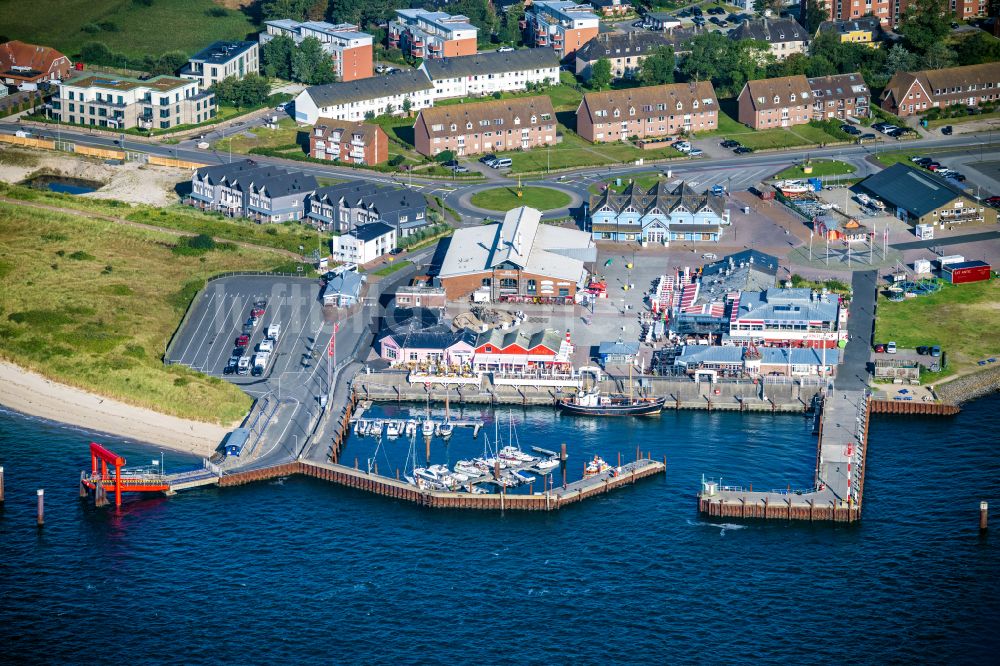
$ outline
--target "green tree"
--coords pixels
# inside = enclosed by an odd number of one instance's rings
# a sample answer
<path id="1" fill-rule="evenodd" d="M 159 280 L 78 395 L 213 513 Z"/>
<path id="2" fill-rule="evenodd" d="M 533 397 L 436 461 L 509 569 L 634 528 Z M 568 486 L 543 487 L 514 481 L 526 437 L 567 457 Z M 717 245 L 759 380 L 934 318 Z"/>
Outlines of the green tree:
<path id="1" fill-rule="evenodd" d="M 441 152 L 434 156 L 434 160 L 440 163 L 443 163 L 451 161 L 455 158 L 454 152 L 450 150 L 446 150 Z"/>
<path id="2" fill-rule="evenodd" d="M 291 79 L 311 85 L 330 83 L 336 79 L 331 58 L 324 50 L 318 39 L 311 37 L 306 37 L 293 51 L 291 57 Z"/>
<path id="3" fill-rule="evenodd" d="M 815 34 L 820 24 L 829 19 L 829 14 L 825 0 L 807 0 L 802 18 L 802 22 L 807 32 L 811 35 Z"/>
<path id="4" fill-rule="evenodd" d="M 666 46 L 661 46 L 653 53 L 644 59 L 640 67 L 639 80 L 646 86 L 674 83 L 674 72 L 676 65 L 676 58 L 672 47 Z"/>
<path id="5" fill-rule="evenodd" d="M 158 75 L 162 74 L 173 75 L 187 63 L 188 57 L 185 53 L 178 51 L 172 51 L 159 56 L 155 63 L 150 69 L 150 73 L 154 75 Z"/>
<path id="6" fill-rule="evenodd" d="M 602 57 L 595 62 L 591 69 L 590 85 L 593 90 L 602 90 L 609 87 L 612 79 L 611 70 L 611 64 L 609 59 Z"/>
<path id="7" fill-rule="evenodd" d="M 269 77 L 290 80 L 292 76 L 292 54 L 296 48 L 293 40 L 289 36 L 282 35 L 273 38 L 264 45 L 261 51 L 261 59 L 265 75 Z"/>
<path id="8" fill-rule="evenodd" d="M 766 43 L 753 40 L 744 40 L 734 41 L 719 33 L 710 32 L 698 35 L 690 43 L 691 52 L 682 61 L 679 68 L 685 79 L 691 81 L 711 80 L 720 96 L 733 97 L 738 95 L 748 80 L 760 79 L 766 76 L 768 65 L 774 60 Z"/>
<path id="9" fill-rule="evenodd" d="M 85 63 L 104 65 L 112 64 L 115 56 L 103 42 L 95 41 L 84 44 L 80 51 L 80 59 Z"/>
<path id="10" fill-rule="evenodd" d="M 401 106 L 403 113 L 409 114 L 412 108 L 412 103 L 409 97 L 405 97 L 403 101 Z"/>
<path id="11" fill-rule="evenodd" d="M 935 44 L 943 41 L 950 31 L 949 5 L 948 0 L 915 0 L 907 9 L 903 15 L 899 31 L 904 35 L 906 43 L 910 50 L 920 55 L 924 55 Z"/>
<path id="12" fill-rule="evenodd" d="M 263 18 L 268 20 L 275 19 L 290 19 L 302 21 L 306 19 L 310 8 L 314 4 L 314 0 L 262 0 L 260 7 Z"/>
<path id="13" fill-rule="evenodd" d="M 525 7 L 523 2 L 518 2 L 508 7 L 504 13 L 500 22 L 499 36 L 501 41 L 515 45 L 519 45 L 523 43 L 523 34 L 519 22 L 524 19 L 525 11 Z"/>
<path id="14" fill-rule="evenodd" d="M 962 39 L 955 45 L 957 65 L 967 65 L 980 64 L 988 62 L 1000 61 L 1000 40 L 982 31 L 977 31 Z"/>
<path id="15" fill-rule="evenodd" d="M 452 14 L 459 14 L 467 16 L 472 24 L 479 28 L 478 37 L 480 42 L 489 42 L 492 36 L 498 31 L 499 23 L 496 13 L 492 4 L 489 0 L 458 0 L 448 5 L 447 11 Z"/>
<path id="16" fill-rule="evenodd" d="M 938 69 L 951 67 L 956 64 L 956 54 L 950 46 L 943 42 L 936 42 L 928 48 L 924 54 L 923 61 L 924 68 L 929 69 Z"/>
<path id="17" fill-rule="evenodd" d="M 886 58 L 883 72 L 887 80 L 893 76 L 896 72 L 903 71 L 910 71 L 918 69 L 918 59 L 916 55 L 908 51 L 905 47 L 900 44 L 895 44 L 888 52 Z"/>

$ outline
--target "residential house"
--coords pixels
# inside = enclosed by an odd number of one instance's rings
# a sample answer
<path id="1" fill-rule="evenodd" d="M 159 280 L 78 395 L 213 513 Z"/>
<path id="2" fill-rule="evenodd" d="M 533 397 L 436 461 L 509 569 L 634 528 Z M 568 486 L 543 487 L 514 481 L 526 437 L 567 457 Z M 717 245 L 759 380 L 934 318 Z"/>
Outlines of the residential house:
<path id="1" fill-rule="evenodd" d="M 771 53 L 778 61 L 783 60 L 793 54 L 806 54 L 809 40 L 807 31 L 795 20 L 788 18 L 763 18 L 756 20 L 745 20 L 729 33 L 730 38 L 736 40 L 745 40 L 750 39 L 767 43 Z"/>
<path id="2" fill-rule="evenodd" d="M 180 125 L 204 123 L 216 116 L 216 105 L 214 93 L 201 90 L 197 81 L 168 76 L 157 76 L 146 80 L 110 75 L 83 75 L 59 84 L 58 99 L 53 99 L 53 113 L 61 122 L 121 129 L 135 128 L 148 129 L 166 129 Z"/>
<path id="3" fill-rule="evenodd" d="M 555 304 L 574 304 L 577 289 L 584 285 L 587 277 L 586 263 L 596 261 L 596 250 L 589 233 L 572 229 L 541 224 L 541 213 L 533 208 L 521 207 L 507 212 L 503 222 L 456 229 L 448 246 L 438 274 L 441 286 L 445 288 L 449 300 L 457 300 L 481 289 L 494 301 L 525 301 Z"/>
<path id="4" fill-rule="evenodd" d="M 559 58 L 549 49 L 520 49 L 507 52 L 494 51 L 465 56 L 425 60 L 420 67 L 433 84 L 435 100 L 462 97 L 491 95 L 498 92 L 526 90 L 529 85 L 537 86 L 559 83 Z"/>
<path id="5" fill-rule="evenodd" d="M 959 224 L 996 224 L 998 217 L 997 210 L 972 197 L 947 180 L 930 172 L 915 168 L 905 163 L 897 163 L 863 180 L 858 186 L 886 204 L 888 213 L 912 224 L 930 224 L 950 227 Z"/>
<path id="6" fill-rule="evenodd" d="M 342 308 L 348 308 L 359 302 L 366 277 L 353 270 L 340 272 L 327 281 L 324 287 L 322 296 L 324 305 Z"/>
<path id="7" fill-rule="evenodd" d="M 950 5 L 951 10 L 957 19 L 962 20 L 968 20 L 980 17 L 984 17 L 989 14 L 990 4 L 987 0 L 951 0 Z"/>
<path id="8" fill-rule="evenodd" d="M 425 226 L 429 223 L 426 213 L 426 200 L 423 195 L 408 189 L 383 185 L 366 181 L 353 181 L 319 188 L 307 198 L 307 219 L 312 224 L 339 232 L 351 232 L 359 226 L 374 222 L 383 222 L 393 227 L 397 238 L 402 238 Z"/>
<path id="9" fill-rule="evenodd" d="M 39 83 L 63 80 L 68 77 L 73 65 L 67 57 L 58 51 L 49 47 L 30 44 L 17 40 L 12 40 L 0 44 L 0 83 L 15 87 L 24 91 L 36 90 Z"/>
<path id="10" fill-rule="evenodd" d="M 628 0 L 588 0 L 591 6 L 602 18 L 618 18 L 633 13 L 634 9 Z"/>
<path id="11" fill-rule="evenodd" d="M 411 366 L 432 363 L 461 367 L 470 363 L 473 349 L 469 341 L 475 339 L 471 333 L 467 336 L 453 331 L 450 326 L 442 323 L 428 323 L 415 316 L 407 320 L 387 328 L 380 332 L 375 343 L 379 356 L 393 366 Z"/>
<path id="12" fill-rule="evenodd" d="M 785 77 L 749 81 L 744 87 L 738 98 L 738 121 L 754 129 L 766 129 L 778 127 L 786 127 L 808 123 L 812 117 L 813 107 L 812 90 L 804 74 Z"/>
<path id="13" fill-rule="evenodd" d="M 835 348 L 841 337 L 841 310 L 838 296 L 825 293 L 821 294 L 806 288 L 772 288 L 762 291 L 747 291 L 740 293 L 731 306 L 728 339 L 732 344 L 784 347 L 794 347 Z"/>
<path id="14" fill-rule="evenodd" d="M 929 108 L 943 108 L 953 105 L 975 107 L 986 102 L 1000 101 L 1000 61 L 981 64 L 933 70 L 924 70 L 913 72 L 897 72 L 889 81 L 882 93 L 881 106 L 884 110 L 903 117 L 926 112 Z"/>
<path id="15" fill-rule="evenodd" d="M 477 53 L 478 30 L 466 16 L 429 11 L 422 9 L 396 9 L 394 18 L 389 21 L 387 38 L 389 47 L 398 47 L 407 55 L 419 59 L 429 59 L 471 55 Z"/>
<path id="16" fill-rule="evenodd" d="M 341 234 L 332 238 L 331 244 L 332 256 L 337 261 L 354 263 L 362 265 L 372 262 L 392 251 L 396 246 L 396 233 L 393 227 L 383 222 L 372 222 L 355 227 L 351 232 Z"/>
<path id="17" fill-rule="evenodd" d="M 718 101 L 711 81 L 694 82 L 605 91 L 585 94 L 576 113 L 578 134 L 588 141 L 596 143 L 625 140 L 631 137 L 645 138 L 668 137 L 695 132 L 715 130 L 718 125 Z"/>
<path id="18" fill-rule="evenodd" d="M 825 214 L 813 218 L 813 229 L 820 238 L 831 241 L 841 241 L 849 243 L 867 241 L 872 235 L 870 228 L 853 218 L 842 219 L 834 214 Z"/>
<path id="19" fill-rule="evenodd" d="M 791 377 L 813 376 L 830 377 L 835 375 L 840 359 L 839 349 L 815 348 L 777 348 L 773 347 L 684 345 L 674 363 L 687 374 L 700 381 L 716 381 L 719 377 L 729 378 L 760 377 L 772 375 Z"/>
<path id="20" fill-rule="evenodd" d="M 370 166 L 385 163 L 388 159 L 388 137 L 383 129 L 378 124 L 321 118 L 309 133 L 309 155 L 314 158 L 338 161 L 346 163 Z"/>
<path id="21" fill-rule="evenodd" d="M 446 291 L 442 288 L 430 285 L 424 280 L 418 280 L 412 284 L 398 287 L 393 298 L 396 308 L 426 308 L 443 312 L 447 305 Z"/>
<path id="22" fill-rule="evenodd" d="M 868 87 L 860 73 L 851 73 L 820 77 L 814 77 L 807 79 L 812 96 L 812 118 L 818 120 L 845 120 L 849 118 L 865 118 L 869 116 L 870 92 Z"/>
<path id="23" fill-rule="evenodd" d="M 591 197 L 591 232 L 593 240 L 666 244 L 670 241 L 718 241 L 725 226 L 730 224 L 730 214 L 723 197 L 707 194 L 698 194 L 690 186 L 683 182 L 673 187 L 662 180 L 647 190 L 637 187 L 634 182 L 618 195 L 609 186 L 602 195 Z"/>
<path id="24" fill-rule="evenodd" d="M 315 125 L 321 117 L 336 120 L 360 121 L 386 114 L 402 115 L 408 101 L 410 111 L 417 111 L 434 105 L 434 88 L 424 71 L 408 70 L 377 77 L 313 86 L 302 91 L 295 99 L 295 118 L 297 122 Z"/>
<path id="25" fill-rule="evenodd" d="M 573 54 L 598 34 L 600 21 L 590 5 L 577 4 L 569 0 L 535 0 L 526 10 L 525 16 L 527 31 L 526 43 L 539 47 L 551 47 L 562 59 Z"/>
<path id="26" fill-rule="evenodd" d="M 261 47 L 278 35 L 288 36 L 297 44 L 310 37 L 317 39 L 322 45 L 323 50 L 331 56 L 337 81 L 346 82 L 373 76 L 373 36 L 360 30 L 357 25 L 346 23 L 335 24 L 313 21 L 301 22 L 288 19 L 265 21 L 265 31 L 258 36 Z"/>
<path id="27" fill-rule="evenodd" d="M 305 214 L 306 199 L 317 187 L 315 177 L 271 166 L 262 166 L 250 159 L 234 163 L 205 167 L 196 170 L 192 177 L 192 192 L 184 202 L 204 210 L 218 211 L 230 216 L 250 218 L 258 222 L 277 222 L 302 220 Z"/>
<path id="28" fill-rule="evenodd" d="M 675 29 L 667 32 L 613 32 L 600 34 L 577 51 L 575 55 L 575 73 L 586 80 L 590 80 L 593 65 L 602 58 L 606 58 L 610 61 L 612 80 L 631 79 L 637 76 L 646 57 L 663 47 L 672 47 L 676 55 L 689 51 L 689 43 L 700 30 Z"/>
<path id="29" fill-rule="evenodd" d="M 179 77 L 198 81 L 202 90 L 207 90 L 221 80 L 232 77 L 241 79 L 249 73 L 259 74 L 259 46 L 257 42 L 243 41 L 216 41 L 190 58 L 189 63 L 180 70 Z"/>
<path id="30" fill-rule="evenodd" d="M 556 121 L 551 99 L 547 96 L 533 96 L 468 104 L 437 107 L 421 111 L 414 126 L 414 145 L 419 153 L 430 157 L 449 150 L 460 156 L 512 150 L 529 150 L 536 147 L 556 144 Z"/>
<path id="31" fill-rule="evenodd" d="M 850 43 L 863 44 L 875 49 L 883 36 L 882 22 L 876 16 L 863 16 L 851 19 L 825 21 L 820 24 L 817 31 L 817 36 L 824 34 L 834 34 L 841 43 Z"/>

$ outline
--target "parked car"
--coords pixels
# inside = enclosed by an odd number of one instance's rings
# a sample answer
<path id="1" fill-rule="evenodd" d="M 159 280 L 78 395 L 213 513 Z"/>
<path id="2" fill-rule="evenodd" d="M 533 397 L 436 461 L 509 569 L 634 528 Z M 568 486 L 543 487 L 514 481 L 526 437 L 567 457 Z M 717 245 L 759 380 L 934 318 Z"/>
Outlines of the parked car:
<path id="1" fill-rule="evenodd" d="M 741 146 L 736 147 L 733 152 L 736 154 L 748 154 L 753 152 L 753 149 L 745 146 L 739 145 Z"/>
<path id="2" fill-rule="evenodd" d="M 921 345 L 916 347 L 916 351 L 918 355 L 924 355 L 928 354 L 929 350 L 929 348 L 930 347 Z"/>
<path id="3" fill-rule="evenodd" d="M 689 142 L 681 140 L 682 141 L 677 141 L 670 145 L 677 150 L 685 153 L 691 150 L 692 146 Z"/>
<path id="4" fill-rule="evenodd" d="M 509 52 L 513 52 L 515 49 L 512 47 L 508 46 L 504 46 L 497 49 L 497 52 L 502 53 Z"/>
<path id="5" fill-rule="evenodd" d="M 640 21 L 636 21 L 632 23 L 632 27 L 643 27 L 643 23 L 640 19 Z"/>
<path id="6" fill-rule="evenodd" d="M 237 373 L 240 375 L 245 375 L 249 373 L 250 367 L 250 358 L 246 356 L 239 359 L 237 367 Z"/>
<path id="7" fill-rule="evenodd" d="M 228 375 L 235 374 L 237 371 L 240 357 L 236 356 L 232 356 L 229 360 L 227 364 L 224 369 L 223 374 Z"/>
<path id="8" fill-rule="evenodd" d="M 868 140 L 874 140 L 878 137 L 873 133 L 864 133 L 859 137 L 861 141 Z"/>
<path id="9" fill-rule="evenodd" d="M 924 167 L 929 164 L 933 162 L 933 159 L 928 157 L 917 157 L 915 158 L 911 158 L 913 162 L 920 166 Z"/>
<path id="10" fill-rule="evenodd" d="M 466 167 L 459 165 L 452 168 L 453 172 L 454 173 L 458 174 L 460 173 L 464 174 L 465 173 L 469 173 L 469 169 Z"/>
<path id="11" fill-rule="evenodd" d="M 450 160 L 443 163 L 443 166 L 448 167 L 455 167 L 459 166 L 459 162 L 458 161 L 453 159 L 454 160 Z"/>
<path id="12" fill-rule="evenodd" d="M 949 136 L 953 134 L 953 127 L 950 125 L 948 125 L 941 128 L 941 130 L 942 134 L 945 135 Z"/>
<path id="13" fill-rule="evenodd" d="M 893 341 L 889 341 L 886 345 L 885 351 L 889 354 L 895 354 L 897 351 L 897 344 Z"/>
<path id="14" fill-rule="evenodd" d="M 726 13 L 726 10 L 721 7 L 715 6 L 717 7 L 712 7 L 707 10 L 707 14 L 718 15 L 722 15 Z"/>
<path id="15" fill-rule="evenodd" d="M 479 159 L 480 163 L 488 164 L 492 161 L 497 160 L 496 155 L 492 154 L 486 154 Z"/>
<path id="16" fill-rule="evenodd" d="M 268 326 L 266 331 L 266 335 L 268 339 L 276 341 L 280 335 L 281 329 L 281 325 L 278 323 L 273 323 Z"/>
<path id="17" fill-rule="evenodd" d="M 879 122 L 877 123 L 873 123 L 871 127 L 876 130 L 880 132 L 884 132 L 886 128 L 892 128 L 896 126 L 886 122 Z"/>
<path id="18" fill-rule="evenodd" d="M 510 168 L 512 166 L 512 162 L 511 158 L 498 158 L 489 163 L 489 167 L 496 169 Z"/>
<path id="19" fill-rule="evenodd" d="M 729 149 L 735 148 L 741 145 L 738 141 L 730 139 L 726 139 L 720 142 L 720 146 Z"/>
<path id="20" fill-rule="evenodd" d="M 945 166 L 940 164 L 941 163 L 933 162 L 931 164 L 927 165 L 927 169 L 933 172 L 942 172 L 947 169 Z"/>
<path id="21" fill-rule="evenodd" d="M 844 124 L 839 128 L 846 133 L 853 135 L 860 135 L 861 131 L 853 125 L 848 124 Z"/>
<path id="22" fill-rule="evenodd" d="M 940 346 L 936 345 L 930 347 L 930 356 L 935 357 L 940 357 L 941 355 L 941 350 Z"/>
<path id="23" fill-rule="evenodd" d="M 712 253 L 706 253 L 702 255 L 701 254 L 701 258 L 705 260 L 712 261 L 717 260 L 718 258 L 716 254 Z"/>
<path id="24" fill-rule="evenodd" d="M 391 250 L 389 254 L 392 255 L 397 255 L 402 253 L 404 249 L 397 247 L 396 247 Z"/>
<path id="25" fill-rule="evenodd" d="M 959 172 L 952 172 L 949 177 L 960 182 L 965 182 L 967 179 L 965 175 Z"/>
<path id="26" fill-rule="evenodd" d="M 1000 207 L 1000 196 L 991 196 L 984 200 L 986 204 L 992 207 Z"/>
<path id="27" fill-rule="evenodd" d="M 704 155 L 704 151 L 700 149 L 694 148 L 687 152 L 689 157 L 700 157 Z"/>
<path id="28" fill-rule="evenodd" d="M 874 351 L 877 353 L 884 353 L 885 351 L 885 345 L 881 343 L 878 343 L 874 345 Z"/>
<path id="29" fill-rule="evenodd" d="M 235 343 L 236 347 L 244 347 L 248 346 L 250 339 L 248 335 L 241 335 L 236 338 Z"/>
<path id="30" fill-rule="evenodd" d="M 721 196 L 725 195 L 725 187 L 720 184 L 714 184 L 710 189 L 710 194 L 717 196 Z"/>
<path id="31" fill-rule="evenodd" d="M 246 346 L 236 346 L 232 352 L 232 356 L 237 358 L 241 357 L 245 354 L 246 350 Z"/>
<path id="32" fill-rule="evenodd" d="M 247 336 L 252 335 L 253 331 L 253 327 L 252 323 L 248 322 L 243 326 L 242 330 L 242 334 Z"/>

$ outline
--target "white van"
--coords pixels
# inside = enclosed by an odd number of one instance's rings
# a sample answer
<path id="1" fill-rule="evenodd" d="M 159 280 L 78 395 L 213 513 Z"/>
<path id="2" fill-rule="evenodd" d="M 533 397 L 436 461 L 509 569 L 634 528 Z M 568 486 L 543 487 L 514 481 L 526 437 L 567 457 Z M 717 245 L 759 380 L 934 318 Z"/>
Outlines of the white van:
<path id="1" fill-rule="evenodd" d="M 246 356 L 239 358 L 237 369 L 237 373 L 240 375 L 244 375 L 248 374 L 250 367 L 250 358 Z"/>
<path id="2" fill-rule="evenodd" d="M 277 323 L 272 323 L 274 324 L 269 325 L 266 332 L 266 337 L 271 340 L 277 341 L 281 331 L 281 325 Z"/>
<path id="3" fill-rule="evenodd" d="M 496 169 L 506 168 L 510 168 L 512 165 L 512 160 L 509 158 L 497 158 L 490 166 Z"/>
<path id="4" fill-rule="evenodd" d="M 258 345 L 258 352 L 268 353 L 272 352 L 274 348 L 274 341 L 268 338 L 261 341 Z"/>

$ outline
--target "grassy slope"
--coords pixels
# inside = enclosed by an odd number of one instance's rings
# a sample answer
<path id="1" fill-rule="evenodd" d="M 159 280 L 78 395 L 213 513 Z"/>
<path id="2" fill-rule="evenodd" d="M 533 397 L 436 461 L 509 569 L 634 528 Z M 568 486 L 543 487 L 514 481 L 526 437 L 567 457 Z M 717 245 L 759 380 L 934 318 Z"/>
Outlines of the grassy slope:
<path id="1" fill-rule="evenodd" d="M 564 207 L 570 203 L 570 197 L 562 191 L 541 187 L 523 187 L 523 198 L 516 197 L 516 187 L 499 187 L 479 192 L 472 196 L 471 201 L 472 205 L 491 210 L 504 212 L 520 206 L 529 206 L 542 210 L 546 210 Z"/>
<path id="2" fill-rule="evenodd" d="M 240 249 L 214 250 L 200 256 L 181 256 L 170 249 L 177 240 L 168 235 L 65 214 L 43 213 L 0 202 L 0 275 L 6 287 L 0 291 L 0 355 L 56 380 L 104 395 L 181 417 L 227 424 L 244 415 L 250 399 L 235 387 L 219 379 L 206 377 L 180 366 L 165 367 L 159 359 L 180 318 L 206 276 L 230 270 L 266 270 L 278 263 L 271 254 Z"/>
<path id="3" fill-rule="evenodd" d="M 836 160 L 811 160 L 810 164 L 813 169 L 811 173 L 807 174 L 803 171 L 802 165 L 798 165 L 789 167 L 775 175 L 776 178 L 792 178 L 815 177 L 838 175 L 844 175 L 853 173 L 855 169 L 852 165 Z"/>
<path id="4" fill-rule="evenodd" d="M 1000 280 L 987 282 L 945 286 L 935 294 L 894 302 L 880 299 L 876 327 L 876 340 L 880 342 L 892 340 L 902 347 L 911 348 L 920 345 L 939 344 L 948 355 L 949 366 L 944 374 L 948 375 L 978 368 L 977 361 L 1000 354 L 1000 344 L 995 333 L 1000 327 Z"/>
<path id="5" fill-rule="evenodd" d="M 133 205 L 116 200 L 94 199 L 50 192 L 0 183 L 0 196 L 26 201 L 30 201 L 61 208 L 88 211 L 121 218 L 134 222 L 195 233 L 203 233 L 217 238 L 239 242 L 244 242 L 297 253 L 299 245 L 304 245 L 308 252 L 317 245 L 316 233 L 298 224 L 281 224 L 261 225 L 246 219 L 225 218 L 216 214 L 205 213 L 180 205 L 164 208 L 141 205 Z"/>
<path id="6" fill-rule="evenodd" d="M 88 41 L 102 41 L 113 51 L 137 58 L 145 54 L 156 55 L 173 50 L 182 50 L 190 55 L 218 39 L 243 39 L 249 33 L 256 31 L 249 18 L 243 13 L 231 9 L 226 17 L 210 17 L 206 11 L 219 5 L 213 0 L 156 0 L 148 7 L 125 0 L 34 0 L 27 11 L 23 0 L 0 0 L 0 30 L 10 38 L 51 46 L 72 56 Z M 93 35 L 82 31 L 84 24 L 113 21 L 120 29 L 116 32 L 100 31 Z"/>

